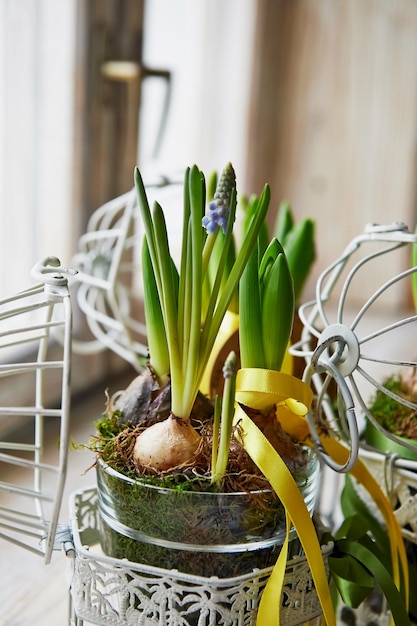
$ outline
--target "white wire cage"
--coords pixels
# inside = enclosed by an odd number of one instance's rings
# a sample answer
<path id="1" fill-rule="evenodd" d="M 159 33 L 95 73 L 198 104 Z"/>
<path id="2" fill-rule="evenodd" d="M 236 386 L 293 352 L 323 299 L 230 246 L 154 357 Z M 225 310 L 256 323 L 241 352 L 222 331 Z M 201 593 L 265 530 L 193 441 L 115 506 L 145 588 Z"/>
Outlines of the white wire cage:
<path id="1" fill-rule="evenodd" d="M 415 309 L 401 304 L 411 299 L 412 289 L 411 277 L 417 270 L 412 263 L 412 247 L 417 241 L 417 236 L 402 223 L 387 225 L 368 225 L 362 234 L 352 240 L 340 257 L 319 276 L 316 285 L 315 299 L 301 306 L 299 313 L 304 326 L 301 341 L 291 349 L 293 353 L 306 359 L 305 379 L 312 382 L 318 397 L 316 411 L 308 416 L 312 436 L 325 461 L 336 471 L 350 471 L 358 457 L 361 422 L 360 418 L 364 416 L 389 439 L 397 442 L 399 438 L 382 427 L 369 409 L 372 397 L 378 390 L 413 410 L 417 410 L 416 403 L 386 389 L 383 382 L 395 373 L 399 376 L 417 365 L 417 350 L 415 343 L 417 328 L 417 317 Z M 344 467 L 338 466 L 324 450 L 318 431 L 321 419 L 324 427 L 332 429 L 350 446 L 350 456 Z M 329 401 L 328 389 L 332 380 L 336 382 L 337 394 L 337 410 Z M 414 444 L 405 442 L 404 446 L 412 448 Z M 397 272 L 398 265 L 404 268 Z"/>
<path id="2" fill-rule="evenodd" d="M 82 353 L 97 352 L 107 348 L 113 351 L 139 371 L 143 370 L 144 359 L 147 355 L 146 328 L 144 321 L 143 302 L 143 290 L 141 274 L 141 250 L 144 231 L 140 217 L 136 189 L 132 190 L 106 203 L 94 212 L 88 223 L 86 233 L 79 238 L 78 250 L 73 262 L 78 271 L 76 287 L 77 291 L 76 299 L 93 337 L 91 341 L 73 340 L 74 352 Z M 168 226 L 174 242 L 180 238 L 176 236 L 181 226 L 181 213 L 176 210 L 182 206 L 182 180 L 176 175 L 169 178 L 159 178 L 147 187 L 148 198 L 152 201 L 153 194 L 157 192 L 158 198 L 168 205 L 167 218 Z"/>
<path id="3" fill-rule="evenodd" d="M 33 271 L 37 284 L 13 296 L 0 301 L 0 376 L 2 387 L 9 390 L 10 402 L 0 407 L 0 426 L 4 439 L 0 444 L 0 536 L 43 556 L 47 564 L 50 560 L 55 541 L 65 479 L 69 443 L 68 434 L 70 400 L 71 328 L 72 321 L 67 276 L 71 271 L 61 269 L 58 259 L 50 257 L 36 265 Z M 44 441 L 46 431 L 57 439 L 50 458 L 45 456 Z M 62 342 L 54 339 L 56 332 L 60 335 Z M 52 399 L 47 405 L 45 400 L 47 394 Z M 54 396 L 46 391 L 56 390 Z"/>

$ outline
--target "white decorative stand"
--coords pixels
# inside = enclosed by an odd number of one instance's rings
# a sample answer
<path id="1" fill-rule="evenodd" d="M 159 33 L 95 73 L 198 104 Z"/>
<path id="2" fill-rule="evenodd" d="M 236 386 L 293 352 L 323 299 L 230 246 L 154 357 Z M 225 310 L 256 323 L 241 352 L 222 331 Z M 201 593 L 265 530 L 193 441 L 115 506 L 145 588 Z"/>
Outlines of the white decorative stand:
<path id="1" fill-rule="evenodd" d="M 214 577 L 206 578 L 113 558 L 103 555 L 100 548 L 100 521 L 96 506 L 97 492 L 94 488 L 74 493 L 71 499 L 72 532 L 74 547 L 71 569 L 72 625 L 81 626 L 84 620 L 105 626 L 161 625 L 168 626 L 210 626 L 214 625 L 243 626 L 255 626 L 257 611 L 262 591 L 273 568 L 267 568 L 236 577 L 224 579 Z M 279 623 L 284 626 L 293 626 L 301 624 L 320 624 L 321 609 L 306 559 L 302 556 L 296 556 L 288 561 L 284 584 L 283 599 Z M 332 549 L 332 544 L 322 547 L 323 557 L 327 567 L 327 558 Z"/>

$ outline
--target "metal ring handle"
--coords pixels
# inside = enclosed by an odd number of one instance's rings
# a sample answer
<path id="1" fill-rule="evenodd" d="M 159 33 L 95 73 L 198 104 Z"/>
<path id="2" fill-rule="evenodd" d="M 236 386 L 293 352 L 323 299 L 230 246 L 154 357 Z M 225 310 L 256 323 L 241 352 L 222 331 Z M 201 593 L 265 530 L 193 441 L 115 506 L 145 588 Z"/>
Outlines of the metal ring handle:
<path id="1" fill-rule="evenodd" d="M 318 344 L 306 369 L 304 375 L 304 379 L 309 385 L 314 374 L 325 372 L 334 378 L 342 396 L 346 412 L 346 420 L 350 438 L 349 456 L 345 464 L 336 463 L 332 457 L 327 453 L 317 430 L 313 414 L 309 412 L 306 418 L 312 438 L 318 451 L 327 465 L 336 472 L 343 473 L 349 472 L 356 463 L 359 452 L 359 434 L 353 398 L 344 377 L 349 371 L 355 367 L 356 356 L 356 344 L 351 337 L 347 343 L 345 330 L 341 333 L 338 324 L 337 335 L 329 332 L 330 326 L 323 335 L 322 341 Z M 333 356 L 329 356 L 328 349 L 334 343 L 339 345 Z M 354 347 L 352 356 L 345 354 L 346 345 Z M 340 361 L 343 354 L 344 360 Z"/>

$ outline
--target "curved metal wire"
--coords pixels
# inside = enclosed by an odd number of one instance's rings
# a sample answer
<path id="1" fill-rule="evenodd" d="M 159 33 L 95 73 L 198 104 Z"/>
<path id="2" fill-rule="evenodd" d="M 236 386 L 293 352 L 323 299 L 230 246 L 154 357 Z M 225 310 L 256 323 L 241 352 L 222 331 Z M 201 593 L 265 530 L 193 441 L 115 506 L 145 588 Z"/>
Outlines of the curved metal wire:
<path id="1" fill-rule="evenodd" d="M 0 537 L 40 555 L 49 563 L 54 545 L 65 480 L 69 444 L 71 337 L 72 318 L 67 278 L 75 272 L 61 268 L 58 259 L 50 256 L 34 266 L 32 275 L 39 282 L 28 289 L 0 301 L 0 379 L 12 390 L 10 402 L 0 407 L 0 428 L 11 419 L 14 427 L 21 426 L 22 431 L 16 430 L 5 440 L 0 442 L 0 460 L 2 467 L 0 486 Z M 57 429 L 59 443 L 51 459 L 44 458 L 44 433 Z M 46 406 L 46 390 L 57 389 L 57 398 Z M 54 342 L 54 332 L 61 330 L 62 344 Z"/>
<path id="2" fill-rule="evenodd" d="M 74 265 L 78 270 L 76 297 L 79 306 L 86 319 L 88 327 L 93 337 L 90 341 L 73 339 L 74 352 L 85 354 L 98 352 L 107 348 L 113 351 L 139 371 L 143 368 L 143 358 L 147 356 L 146 328 L 143 313 L 143 294 L 140 264 L 143 229 L 137 203 L 136 190 L 132 190 L 108 202 L 94 212 L 89 221 L 86 232 L 79 239 L 78 251 L 74 259 Z M 172 178 L 160 177 L 152 184 L 146 187 L 152 197 L 152 189 L 166 188 L 168 194 L 176 194 L 182 181 L 176 176 Z"/>
<path id="3" fill-rule="evenodd" d="M 299 315 L 304 327 L 300 341 L 291 348 L 292 354 L 304 357 L 306 364 L 304 378 L 313 385 L 317 394 L 317 406 L 314 413 L 307 417 L 313 439 L 327 464 L 338 472 L 348 471 L 355 464 L 360 444 L 358 418 L 366 419 L 389 439 L 398 442 L 398 437 L 384 429 L 375 418 L 369 407 L 372 395 L 379 391 L 412 410 L 417 411 L 417 403 L 388 390 L 384 384 L 390 376 L 400 376 L 406 368 L 417 368 L 417 353 L 410 358 L 406 352 L 413 348 L 414 342 L 400 338 L 393 342 L 395 332 L 416 330 L 417 315 L 413 312 L 395 313 L 395 318 L 387 323 L 381 322 L 385 314 L 383 298 L 394 298 L 393 291 L 400 284 L 411 293 L 411 276 L 417 271 L 417 267 L 409 267 L 393 275 L 391 260 L 393 253 L 407 249 L 409 264 L 411 260 L 411 246 L 417 242 L 417 235 L 410 232 L 404 224 L 397 222 L 390 225 L 371 225 L 348 245 L 340 257 L 321 273 L 317 281 L 315 299 L 300 306 Z M 347 463 L 342 466 L 334 462 L 324 450 L 317 429 L 317 420 L 321 421 L 345 442 L 350 451 Z M 363 277 L 372 294 L 359 300 L 354 285 Z M 336 398 L 331 398 L 328 392 L 332 381 L 336 384 Z M 376 264 L 379 272 L 370 279 L 366 272 Z M 373 315 L 372 307 L 381 304 L 382 315 Z M 416 446 L 401 439 L 401 444 L 416 451 Z M 391 354 L 393 345 L 400 353 L 399 357 Z M 407 264 L 407 256 L 403 255 L 401 262 Z"/>

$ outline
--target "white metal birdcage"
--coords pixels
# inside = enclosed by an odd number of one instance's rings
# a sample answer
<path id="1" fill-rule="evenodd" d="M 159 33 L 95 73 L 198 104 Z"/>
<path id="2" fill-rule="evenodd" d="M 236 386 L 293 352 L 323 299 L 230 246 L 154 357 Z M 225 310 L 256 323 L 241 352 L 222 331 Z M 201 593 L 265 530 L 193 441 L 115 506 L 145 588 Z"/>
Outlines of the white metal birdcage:
<path id="1" fill-rule="evenodd" d="M 417 270 L 412 261 L 412 247 L 417 243 L 417 235 L 410 232 L 402 222 L 389 225 L 369 225 L 361 235 L 352 240 L 340 257 L 318 277 L 314 300 L 303 305 L 299 312 L 304 326 L 301 341 L 292 348 L 292 352 L 306 359 L 305 379 L 311 382 L 317 394 L 318 402 L 315 412 L 308 416 L 311 433 L 324 460 L 333 469 L 344 471 L 351 470 L 359 455 L 368 466 L 391 500 L 405 538 L 417 543 L 416 524 L 417 461 L 407 459 L 407 450 L 417 453 L 416 443 L 402 439 L 385 429 L 376 419 L 371 409 L 372 399 L 378 390 L 413 411 L 417 411 L 417 403 L 385 388 L 384 383 L 391 376 L 402 376 L 417 366 L 417 316 L 413 305 L 399 304 L 412 300 L 412 276 Z M 343 467 L 339 466 L 325 450 L 319 435 L 320 428 L 332 429 L 350 450 L 349 459 Z M 387 439 L 386 448 L 377 452 L 364 440 L 363 435 L 366 420 Z M 393 452 L 392 444 L 399 444 L 404 453 Z M 337 393 L 332 385 L 335 380 Z"/>
<path id="2" fill-rule="evenodd" d="M 94 352 L 107 348 L 113 351 L 139 371 L 143 368 L 143 358 L 147 355 L 146 332 L 143 313 L 143 292 L 141 280 L 141 249 L 143 234 L 143 229 L 139 213 L 136 190 L 134 189 L 108 202 L 94 212 L 89 221 L 86 233 L 79 238 L 78 252 L 74 259 L 74 266 L 78 269 L 77 292 L 77 302 L 84 315 L 93 337 L 93 341 L 73 341 L 74 351 L 81 353 Z M 171 210 L 167 212 L 167 221 L 170 232 L 175 235 L 180 232 L 181 224 L 180 213 L 175 209 L 182 204 L 182 186 L 175 176 L 171 179 L 161 178 L 146 188 L 151 202 L 153 193 L 158 190 L 158 198 L 166 198 Z"/>
<path id="3" fill-rule="evenodd" d="M 0 301 L 0 376 L 3 387 L 10 387 L 10 403 L 0 408 L 0 427 L 4 433 L 6 424 L 16 434 L 0 442 L 0 462 L 2 478 L 0 485 L 0 536 L 44 556 L 45 562 L 49 563 L 54 545 L 65 478 L 67 460 L 70 395 L 71 311 L 67 280 L 68 270 L 61 269 L 57 258 L 48 258 L 34 267 L 33 274 L 38 283 L 26 290 Z M 55 457 L 49 461 L 44 458 L 43 440 L 45 429 L 55 430 L 57 444 Z M 45 391 L 52 388 L 58 389 L 53 406 L 45 404 Z M 55 341 L 54 337 L 59 331 L 63 343 Z M 7 504 L 3 504 L 2 494 L 7 496 Z"/>

